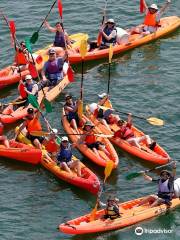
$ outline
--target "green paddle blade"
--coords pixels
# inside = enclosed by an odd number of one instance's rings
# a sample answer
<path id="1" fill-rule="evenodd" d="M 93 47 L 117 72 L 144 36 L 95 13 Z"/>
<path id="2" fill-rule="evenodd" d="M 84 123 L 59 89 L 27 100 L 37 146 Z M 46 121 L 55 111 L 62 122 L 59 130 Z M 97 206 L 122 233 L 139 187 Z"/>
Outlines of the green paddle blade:
<path id="1" fill-rule="evenodd" d="M 59 146 L 61 144 L 61 140 L 58 136 L 56 139 L 56 142 Z"/>
<path id="2" fill-rule="evenodd" d="M 128 175 L 126 177 L 127 180 L 130 180 L 134 178 L 138 177 L 142 175 L 142 172 L 133 172 L 135 173 L 131 173 Z"/>
<path id="3" fill-rule="evenodd" d="M 44 97 L 43 102 L 47 113 L 51 113 L 52 111 L 52 107 L 50 102 L 45 98 Z"/>
<path id="4" fill-rule="evenodd" d="M 34 95 L 30 94 L 28 96 L 28 100 L 31 105 L 35 108 L 39 109 L 39 107 L 40 107 L 36 97 Z"/>
<path id="5" fill-rule="evenodd" d="M 30 39 L 30 41 L 33 45 L 34 44 L 37 42 L 39 35 L 39 33 L 38 32 L 34 32 Z"/>
<path id="6" fill-rule="evenodd" d="M 31 43 L 29 38 L 27 38 L 29 37 L 25 38 L 25 43 L 26 47 L 31 54 L 32 52 Z"/>

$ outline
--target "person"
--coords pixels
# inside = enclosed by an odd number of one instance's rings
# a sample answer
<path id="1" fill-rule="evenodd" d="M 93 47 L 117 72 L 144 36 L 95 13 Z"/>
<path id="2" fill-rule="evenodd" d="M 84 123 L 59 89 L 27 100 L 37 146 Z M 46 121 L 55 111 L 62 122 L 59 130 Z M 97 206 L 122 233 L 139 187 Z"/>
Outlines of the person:
<path id="1" fill-rule="evenodd" d="M 66 47 L 66 45 L 71 48 L 72 46 L 71 47 L 71 42 L 67 33 L 68 32 L 63 31 L 63 26 L 61 22 L 57 22 L 55 25 L 55 27 L 51 27 L 49 23 L 46 21 L 45 20 L 45 25 L 49 31 L 53 32 L 54 34 L 55 32 L 55 37 L 53 45 L 54 47 L 58 47 L 59 49 L 59 47 L 65 49 Z"/>
<path id="2" fill-rule="evenodd" d="M 143 25 L 140 27 L 133 28 L 131 31 L 131 33 L 138 33 L 142 35 L 142 36 L 150 34 L 156 32 L 159 26 L 160 19 L 162 15 L 165 11 L 171 2 L 171 0 L 167 0 L 164 6 L 159 10 L 157 5 L 153 3 L 154 4 L 151 4 L 149 8 L 147 5 L 146 0 L 143 0 L 143 5 L 145 9 L 145 16 Z"/>
<path id="3" fill-rule="evenodd" d="M 171 174 L 168 170 L 162 170 L 160 173 L 160 178 L 158 179 L 154 179 L 146 174 L 144 174 L 144 179 L 150 181 L 158 183 L 158 194 L 156 195 L 151 195 L 141 201 L 140 202 L 138 205 L 139 206 L 149 203 L 151 207 L 154 207 L 164 203 L 169 207 L 171 206 L 171 201 L 174 195 L 174 180 L 176 173 L 176 162 L 174 161 L 172 166 L 173 170 Z"/>
<path id="4" fill-rule="evenodd" d="M 133 114 L 129 113 L 127 123 L 123 120 L 119 120 L 117 124 L 117 125 L 121 128 L 114 133 L 114 138 L 119 138 L 125 140 L 129 143 L 141 149 L 142 149 L 140 143 L 145 141 L 147 145 L 148 145 L 151 150 L 155 150 L 154 149 L 156 145 L 156 142 L 151 140 L 152 139 L 148 136 L 150 135 L 145 135 L 138 137 L 136 137 L 132 129 L 132 115 Z"/>
<path id="5" fill-rule="evenodd" d="M 45 138 L 44 142 L 43 140 L 43 145 L 46 149 L 46 150 L 50 155 L 53 160 L 55 160 L 57 153 L 59 149 L 59 137 L 57 135 L 58 132 L 57 129 L 54 128 L 50 133 L 49 137 L 47 138 Z"/>
<path id="6" fill-rule="evenodd" d="M 105 204 L 99 200 L 98 201 L 98 206 L 102 207 L 106 207 L 105 212 L 104 218 L 106 219 L 111 218 L 109 219 L 113 220 L 122 216 L 121 215 L 119 208 L 119 204 L 118 206 L 119 199 L 112 196 L 111 196 L 107 199 L 107 203 Z"/>
<path id="7" fill-rule="evenodd" d="M 14 61 L 15 61 L 11 68 L 12 68 L 13 74 L 17 74 L 20 71 L 21 72 L 27 69 L 28 67 L 28 62 L 31 61 L 31 58 L 27 49 L 24 41 L 22 41 L 21 43 L 20 41 L 20 45 L 18 48 L 16 45 L 16 52 Z"/>
<path id="8" fill-rule="evenodd" d="M 9 146 L 9 142 L 6 136 L 4 134 L 3 136 L 4 126 L 3 124 L 0 120 L 0 143 L 4 143 L 2 144 L 7 148 L 11 147 Z"/>
<path id="9" fill-rule="evenodd" d="M 65 53 L 66 54 L 62 57 L 56 57 L 56 51 L 52 48 L 50 48 L 48 52 L 49 56 L 49 58 L 47 62 L 45 62 L 42 72 L 42 77 L 43 81 L 41 82 L 40 87 L 42 88 L 46 86 L 55 86 L 63 79 L 64 75 L 63 71 L 63 67 L 67 54 Z"/>
<path id="10" fill-rule="evenodd" d="M 67 117 L 67 119 L 70 124 L 73 128 L 74 129 L 75 129 L 77 133 L 79 133 L 78 128 L 80 120 L 78 116 L 78 112 L 77 114 L 78 108 L 78 101 L 73 101 L 72 96 L 68 94 L 65 96 L 65 100 L 66 102 L 64 106 L 65 113 Z"/>
<path id="11" fill-rule="evenodd" d="M 104 49 L 109 47 L 111 43 L 114 45 L 116 44 L 117 31 L 115 26 L 115 22 L 114 19 L 108 19 L 106 23 L 105 22 L 105 27 L 104 25 L 101 27 L 100 32 L 102 35 L 102 42 L 100 46 L 100 49 Z"/>
<path id="12" fill-rule="evenodd" d="M 86 144 L 88 148 L 92 149 L 95 154 L 99 157 L 100 157 L 99 152 L 98 154 L 98 150 L 101 150 L 105 152 L 107 156 L 109 156 L 109 152 L 106 149 L 104 144 L 99 141 L 97 141 L 95 134 L 94 136 L 93 128 L 95 127 L 90 121 L 86 121 L 83 128 L 83 134 L 80 138 L 77 143 L 80 144 L 84 143 Z"/>
<path id="13" fill-rule="evenodd" d="M 99 97 L 98 104 L 98 105 L 103 106 L 108 108 L 112 108 L 112 106 L 111 102 L 107 93 L 101 93 L 103 94 L 98 94 L 98 99 Z"/>
<path id="14" fill-rule="evenodd" d="M 68 137 L 64 136 L 61 140 L 60 148 L 59 152 L 57 156 L 57 162 L 60 166 L 63 169 L 69 173 L 71 173 L 71 170 L 75 170 L 77 172 L 77 176 L 81 177 L 81 169 L 79 160 L 72 160 L 72 154 L 71 143 L 70 145 Z"/>
<path id="15" fill-rule="evenodd" d="M 28 94 L 26 95 L 31 94 L 33 94 L 31 95 L 37 96 L 38 92 L 38 87 L 37 83 L 33 80 L 32 76 L 28 74 L 28 75 L 25 76 L 25 92 Z"/>

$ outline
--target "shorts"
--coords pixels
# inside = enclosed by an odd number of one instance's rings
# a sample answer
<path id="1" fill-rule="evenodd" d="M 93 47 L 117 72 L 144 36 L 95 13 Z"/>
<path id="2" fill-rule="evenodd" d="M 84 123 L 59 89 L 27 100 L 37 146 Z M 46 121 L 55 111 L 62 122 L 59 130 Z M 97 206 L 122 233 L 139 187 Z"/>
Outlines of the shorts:
<path id="1" fill-rule="evenodd" d="M 69 123 L 74 119 L 76 122 L 78 126 L 79 122 L 79 118 L 77 113 L 72 114 L 68 115 L 67 114 L 67 119 Z"/>
<path id="2" fill-rule="evenodd" d="M 158 197 L 159 198 L 163 200 L 163 203 L 168 204 L 169 204 L 172 199 L 172 197 L 170 195 L 166 194 L 157 193 L 159 194 L 157 195 Z"/>
<path id="3" fill-rule="evenodd" d="M 99 146 L 104 144 L 100 143 L 102 142 L 97 141 L 97 142 L 90 144 L 85 144 L 89 147 L 88 148 L 92 149 L 95 148 L 98 150 L 99 150 Z"/>
<path id="4" fill-rule="evenodd" d="M 29 134 L 27 134 L 27 138 L 33 143 L 35 139 L 38 139 L 41 144 L 43 142 L 45 138 L 40 136 L 33 136 Z"/>

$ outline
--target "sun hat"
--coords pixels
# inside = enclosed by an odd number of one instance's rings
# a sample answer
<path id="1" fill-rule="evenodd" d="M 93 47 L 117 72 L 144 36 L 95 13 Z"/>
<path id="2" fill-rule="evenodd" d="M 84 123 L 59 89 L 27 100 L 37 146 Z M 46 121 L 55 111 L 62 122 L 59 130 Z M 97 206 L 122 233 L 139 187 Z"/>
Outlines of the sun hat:
<path id="1" fill-rule="evenodd" d="M 72 95 L 68 94 L 65 95 L 65 100 L 70 99 L 72 99 Z"/>
<path id="2" fill-rule="evenodd" d="M 64 141 L 69 141 L 69 140 L 67 136 L 63 136 L 61 139 L 62 143 Z"/>
<path id="3" fill-rule="evenodd" d="M 108 19 L 106 23 L 110 23 L 115 24 L 115 23 L 114 19 Z"/>
<path id="4" fill-rule="evenodd" d="M 55 54 L 57 52 L 52 48 L 50 48 L 48 52 L 49 56 L 51 54 Z"/>
<path id="5" fill-rule="evenodd" d="M 30 75 L 26 75 L 25 80 L 28 81 L 26 80 L 31 80 L 32 78 L 32 76 Z"/>
<path id="6" fill-rule="evenodd" d="M 94 126 L 90 121 L 86 121 L 84 125 L 85 126 L 83 127 L 88 126 L 94 127 Z"/>
<path id="7" fill-rule="evenodd" d="M 158 8 L 156 4 L 151 4 L 151 6 L 149 8 L 153 9 L 158 10 Z"/>
<path id="8" fill-rule="evenodd" d="M 98 94 L 98 96 L 101 100 L 102 99 L 107 96 L 107 93 L 101 93 L 103 94 Z"/>

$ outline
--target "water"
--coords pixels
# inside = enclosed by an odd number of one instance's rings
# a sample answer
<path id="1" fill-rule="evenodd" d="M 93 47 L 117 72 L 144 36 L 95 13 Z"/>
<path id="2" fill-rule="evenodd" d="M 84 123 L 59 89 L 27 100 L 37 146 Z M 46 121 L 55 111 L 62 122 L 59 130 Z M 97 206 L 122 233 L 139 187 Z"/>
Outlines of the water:
<path id="1" fill-rule="evenodd" d="M 15 239 L 46 240 L 69 239 L 73 240 L 95 239 L 99 240 L 144 239 L 155 237 L 160 240 L 180 238 L 179 209 L 160 217 L 137 225 L 147 229 L 174 229 L 172 234 L 146 234 L 138 238 L 134 233 L 135 226 L 122 230 L 100 234 L 84 236 L 69 236 L 58 232 L 57 227 L 59 223 L 86 213 L 92 209 L 95 203 L 95 198 L 88 193 L 58 180 L 44 169 L 14 162 L 6 159 L 1 159 L 0 164 L 1 183 L 0 188 L 1 195 L 0 200 L 0 239 L 5 240 Z M 110 92 L 112 101 L 115 108 L 124 111 L 145 116 L 154 116 L 165 120 L 165 126 L 157 127 L 135 118 L 134 123 L 164 147 L 173 159 L 179 160 L 179 146 L 180 140 L 179 133 L 180 127 L 179 118 L 180 88 L 179 81 L 180 77 L 179 62 L 180 55 L 179 50 L 180 36 L 178 30 L 174 34 L 150 44 L 138 48 L 120 56 L 114 60 L 112 65 L 111 84 Z M 22 0 L 10 1 L 0 0 L 0 7 L 9 18 L 16 20 L 17 30 L 17 37 L 20 41 L 33 33 L 38 28 L 51 5 L 52 1 L 33 0 Z M 119 168 L 113 172 L 106 185 L 106 193 L 116 194 L 122 201 L 145 195 L 156 191 L 156 185 L 144 182 L 141 177 L 129 183 L 125 180 L 126 170 L 135 171 L 152 167 L 128 156 L 124 156 L 118 149 L 120 160 Z M 104 1 L 100 0 L 86 1 L 78 0 L 74 2 L 69 0 L 63 0 L 63 7 L 64 25 L 69 33 L 86 32 L 93 38 L 97 36 L 97 28 L 102 17 L 101 10 L 104 6 Z M 108 66 L 106 61 L 86 66 L 86 71 L 84 83 L 84 94 L 85 102 L 97 101 L 97 94 L 107 90 Z M 120 26 L 128 27 L 140 23 L 142 18 L 138 12 L 138 1 L 118 1 L 110 0 L 108 4 L 108 17 L 114 17 Z M 1 17 L 0 26 L 0 69 L 12 63 L 14 52 L 10 45 L 10 39 L 8 30 Z M 76 82 L 69 86 L 56 100 L 53 104 L 53 113 L 47 116 L 54 127 L 61 128 L 60 119 L 60 110 L 62 106 L 65 93 L 69 92 L 78 97 L 80 84 L 80 72 L 76 76 Z M 53 40 L 53 35 L 46 30 L 42 29 L 39 39 L 33 50 L 41 48 Z M 0 92 L 0 101 L 9 102 L 17 96 L 16 85 Z M 103 170 L 82 157 L 80 153 L 75 152 L 103 181 Z M 180 2 L 176 0 L 171 5 L 168 15 L 179 15 Z M 57 8 L 55 8 L 48 21 L 53 25 L 58 19 Z M 8 136 L 13 136 L 14 125 L 7 128 Z M 178 164 L 177 174 L 180 173 Z M 159 5 L 165 1 L 158 1 Z"/>

